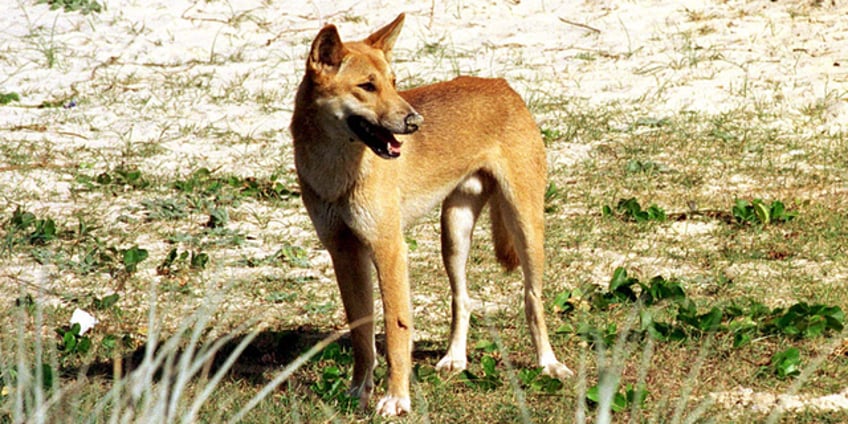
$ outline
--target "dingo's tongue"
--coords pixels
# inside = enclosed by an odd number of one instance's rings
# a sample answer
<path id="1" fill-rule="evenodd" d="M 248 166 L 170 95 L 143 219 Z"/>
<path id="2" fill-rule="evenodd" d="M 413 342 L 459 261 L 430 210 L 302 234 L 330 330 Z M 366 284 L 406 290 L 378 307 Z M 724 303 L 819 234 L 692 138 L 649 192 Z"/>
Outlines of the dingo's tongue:
<path id="1" fill-rule="evenodd" d="M 388 150 L 390 154 L 396 155 L 400 155 L 401 152 L 400 152 L 402 144 L 398 141 L 396 139 L 392 138 L 388 143 Z"/>

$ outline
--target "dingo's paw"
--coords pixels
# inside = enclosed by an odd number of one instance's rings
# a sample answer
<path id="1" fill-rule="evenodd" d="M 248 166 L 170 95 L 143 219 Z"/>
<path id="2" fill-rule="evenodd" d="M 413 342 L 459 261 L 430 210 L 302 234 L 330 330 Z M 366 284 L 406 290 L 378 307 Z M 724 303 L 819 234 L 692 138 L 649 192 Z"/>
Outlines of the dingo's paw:
<path id="1" fill-rule="evenodd" d="M 373 391 L 373 382 L 364 382 L 361 384 L 353 384 L 348 393 L 348 395 L 354 398 L 358 398 L 359 402 L 359 407 L 363 409 L 367 407 L 368 404 Z"/>
<path id="2" fill-rule="evenodd" d="M 446 355 L 437 363 L 436 368 L 437 371 L 452 372 L 457 372 L 465 370 L 467 367 L 467 357 L 456 358 L 449 355 Z"/>
<path id="3" fill-rule="evenodd" d="M 376 412 L 385 417 L 403 416 L 411 411 L 411 403 L 409 397 L 401 397 L 386 395 L 377 403 Z"/>
<path id="4" fill-rule="evenodd" d="M 564 380 L 574 376 L 574 372 L 566 366 L 558 361 L 554 361 L 546 364 L 541 364 L 544 374 L 549 376 L 560 380 Z"/>

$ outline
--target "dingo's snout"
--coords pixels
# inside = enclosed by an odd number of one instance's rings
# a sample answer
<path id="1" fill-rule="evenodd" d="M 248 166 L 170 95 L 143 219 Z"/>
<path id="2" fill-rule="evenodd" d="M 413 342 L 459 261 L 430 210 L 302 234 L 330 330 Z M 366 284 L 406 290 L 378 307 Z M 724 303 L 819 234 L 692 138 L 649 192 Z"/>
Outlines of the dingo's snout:
<path id="1" fill-rule="evenodd" d="M 410 134 L 416 132 L 419 128 L 419 127 L 423 122 L 423 117 L 415 111 L 413 111 L 404 118 L 405 129 L 404 134 Z"/>

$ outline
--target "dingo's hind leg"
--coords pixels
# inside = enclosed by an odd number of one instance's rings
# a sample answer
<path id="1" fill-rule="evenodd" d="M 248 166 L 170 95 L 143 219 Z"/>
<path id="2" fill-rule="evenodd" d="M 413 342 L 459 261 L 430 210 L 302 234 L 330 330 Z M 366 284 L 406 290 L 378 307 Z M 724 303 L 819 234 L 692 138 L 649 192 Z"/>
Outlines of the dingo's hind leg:
<path id="1" fill-rule="evenodd" d="M 437 370 L 460 371 L 465 369 L 467 364 L 466 351 L 467 337 L 470 315 L 470 300 L 467 290 L 466 265 L 471 245 L 473 229 L 479 215 L 490 196 L 493 183 L 488 175 L 479 172 L 469 177 L 452 192 L 443 203 L 441 217 L 441 239 L 443 259 L 451 286 L 452 304 L 452 313 L 449 346 L 445 355 L 437 364 Z"/>
<path id="2" fill-rule="evenodd" d="M 557 360 L 549 341 L 545 320 L 542 293 L 545 254 L 544 249 L 544 178 L 535 187 L 526 180 L 522 191 L 508 192 L 511 187 L 506 184 L 500 184 L 492 197 L 491 208 L 498 211 L 492 214 L 492 219 L 502 221 L 493 223 L 494 230 L 505 229 L 510 233 L 509 239 L 512 243 L 521 265 L 524 278 L 524 298 L 525 314 L 532 341 L 536 350 L 538 365 L 543 368 L 545 373 L 553 377 L 561 379 L 572 376 L 573 372 Z"/>

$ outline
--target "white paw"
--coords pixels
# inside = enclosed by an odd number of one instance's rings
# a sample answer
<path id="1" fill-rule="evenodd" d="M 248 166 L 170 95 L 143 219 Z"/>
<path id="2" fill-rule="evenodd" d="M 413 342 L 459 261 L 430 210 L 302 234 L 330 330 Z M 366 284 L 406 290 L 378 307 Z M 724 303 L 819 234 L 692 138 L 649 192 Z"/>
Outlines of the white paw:
<path id="1" fill-rule="evenodd" d="M 400 397 L 385 395 L 378 403 L 376 409 L 377 413 L 384 417 L 392 417 L 405 415 L 411 411 L 411 403 L 409 397 Z"/>
<path id="2" fill-rule="evenodd" d="M 574 372 L 567 367 L 563 364 L 557 361 L 553 361 L 545 364 L 540 364 L 543 368 L 543 373 L 549 376 L 560 380 L 564 380 L 574 376 Z"/>
<path id="3" fill-rule="evenodd" d="M 462 371 L 467 368 L 467 361 L 466 357 L 455 358 L 449 355 L 446 355 L 437 363 L 436 368 L 438 371 L 455 372 Z"/>

